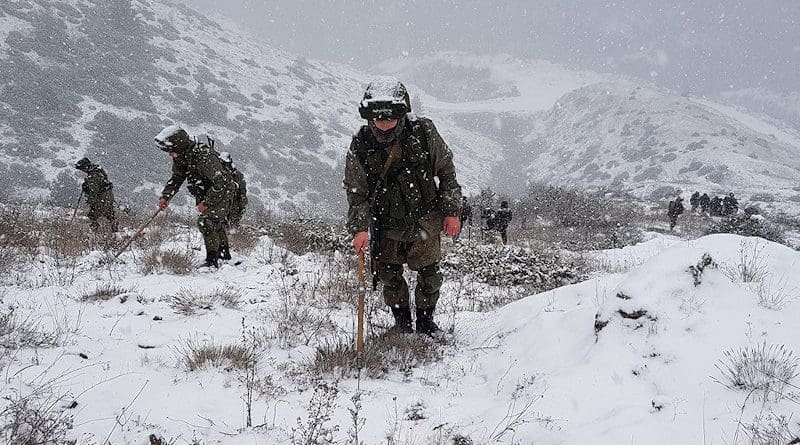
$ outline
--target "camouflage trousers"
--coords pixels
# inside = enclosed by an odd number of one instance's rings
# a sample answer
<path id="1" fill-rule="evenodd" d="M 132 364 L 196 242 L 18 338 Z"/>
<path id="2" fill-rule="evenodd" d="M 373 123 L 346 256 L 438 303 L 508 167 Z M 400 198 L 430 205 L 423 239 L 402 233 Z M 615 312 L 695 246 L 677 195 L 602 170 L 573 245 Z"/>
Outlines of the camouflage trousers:
<path id="1" fill-rule="evenodd" d="M 221 247 L 226 247 L 229 245 L 227 232 L 228 228 L 228 214 L 230 210 L 230 199 L 226 198 L 219 205 L 207 207 L 205 211 L 199 215 L 197 223 L 199 230 L 203 236 L 206 252 L 219 252 Z"/>
<path id="2" fill-rule="evenodd" d="M 417 284 L 415 290 L 415 304 L 417 309 L 434 309 L 438 301 L 440 289 L 443 283 L 443 276 L 439 269 L 439 262 L 441 258 L 440 237 L 438 231 L 434 234 L 410 241 L 395 240 L 385 236 L 381 239 L 378 277 L 383 285 L 383 293 L 385 304 L 395 308 L 408 308 L 410 299 L 408 285 L 403 275 L 404 268 L 402 264 L 407 264 L 411 270 L 417 272 Z"/>
<path id="3" fill-rule="evenodd" d="M 109 190 L 98 195 L 87 196 L 87 202 L 89 206 L 89 211 L 86 216 L 91 220 L 90 225 L 94 231 L 99 230 L 99 218 L 105 218 L 109 222 L 111 231 L 117 231 L 118 227 L 115 212 L 115 202 L 112 190 Z"/>

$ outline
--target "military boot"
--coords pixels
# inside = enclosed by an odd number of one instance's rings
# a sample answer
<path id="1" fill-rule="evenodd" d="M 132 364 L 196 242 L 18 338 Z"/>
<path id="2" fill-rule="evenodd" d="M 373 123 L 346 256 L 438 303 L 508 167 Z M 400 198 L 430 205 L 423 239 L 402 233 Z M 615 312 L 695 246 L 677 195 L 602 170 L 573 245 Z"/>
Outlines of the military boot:
<path id="1" fill-rule="evenodd" d="M 225 244 L 220 246 L 219 254 L 219 258 L 223 260 L 231 260 L 232 258 L 230 252 L 230 250 L 229 245 Z"/>
<path id="2" fill-rule="evenodd" d="M 204 264 L 200 267 L 206 267 L 210 268 L 213 267 L 218 269 L 219 267 L 218 261 L 219 257 L 219 251 L 208 251 Z"/>
<path id="3" fill-rule="evenodd" d="M 416 327 L 418 333 L 431 336 L 440 330 L 436 324 L 433 319 L 433 314 L 435 309 L 421 309 L 417 308 L 416 311 L 417 320 L 416 318 Z"/>
<path id="4" fill-rule="evenodd" d="M 395 320 L 395 325 L 388 331 L 391 333 L 402 334 L 413 333 L 412 321 L 410 308 L 407 307 L 403 308 L 392 307 L 391 309 Z"/>

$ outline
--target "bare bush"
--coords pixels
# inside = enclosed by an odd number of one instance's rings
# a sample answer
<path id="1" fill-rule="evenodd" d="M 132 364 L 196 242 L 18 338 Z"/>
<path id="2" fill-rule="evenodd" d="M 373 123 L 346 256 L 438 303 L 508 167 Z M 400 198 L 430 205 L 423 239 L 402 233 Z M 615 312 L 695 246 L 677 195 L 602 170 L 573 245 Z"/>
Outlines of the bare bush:
<path id="1" fill-rule="evenodd" d="M 187 370 L 192 371 L 209 368 L 222 368 L 228 372 L 235 369 L 242 370 L 253 368 L 258 360 L 258 355 L 253 349 L 241 344 L 233 344 L 221 345 L 210 342 L 202 342 L 194 338 L 190 338 L 175 348 L 179 360 Z"/>
<path id="2" fill-rule="evenodd" d="M 9 349 L 51 347 L 56 346 L 59 344 L 63 334 L 57 330 L 49 330 L 42 328 L 40 324 L 31 314 L 24 316 L 20 316 L 16 308 L 12 307 L 0 312 L 0 346 Z"/>
<path id="3" fill-rule="evenodd" d="M 784 390 L 798 374 L 798 365 L 800 359 L 783 345 L 767 345 L 766 341 L 756 346 L 751 346 L 728 350 L 723 353 L 724 357 L 715 366 L 721 374 L 721 383 L 730 388 L 752 391 L 763 391 L 765 399 L 772 397 L 781 398 Z"/>
<path id="4" fill-rule="evenodd" d="M 314 393 L 307 407 L 308 417 L 304 423 L 301 418 L 297 418 L 297 426 L 292 428 L 291 441 L 291 445 L 330 445 L 336 443 L 335 439 L 335 435 L 339 428 L 339 425 L 331 425 L 332 415 L 337 405 L 336 400 L 339 391 L 335 383 L 320 382 L 315 385 Z"/>
<path id="5" fill-rule="evenodd" d="M 785 306 L 798 298 L 798 292 L 797 288 L 789 287 L 787 277 L 775 277 L 770 274 L 760 281 L 752 284 L 751 289 L 756 295 L 760 306 L 773 310 L 781 310 Z"/>
<path id="6" fill-rule="evenodd" d="M 755 241 L 742 240 L 738 252 L 739 256 L 737 260 L 734 264 L 727 264 L 722 267 L 723 272 L 731 281 L 747 283 L 758 282 L 762 281 L 769 271 L 763 251 L 766 244 Z"/>
<path id="7" fill-rule="evenodd" d="M 252 226 L 239 226 L 239 227 L 232 229 L 228 235 L 229 237 L 229 242 L 232 250 L 241 254 L 247 254 L 253 251 L 260 242 L 261 236 L 265 235 L 264 231 Z"/>
<path id="8" fill-rule="evenodd" d="M 443 357 L 445 346 L 438 341 L 434 341 L 417 335 L 375 334 L 365 337 L 363 354 L 359 363 L 354 339 L 348 336 L 339 336 L 324 342 L 318 347 L 314 362 L 309 366 L 312 373 L 319 375 L 330 375 L 336 378 L 346 378 L 355 376 L 360 365 L 363 374 L 372 378 L 380 378 L 392 371 L 398 371 L 404 374 L 408 374 L 416 367 L 439 360 Z"/>
<path id="9" fill-rule="evenodd" d="M 178 292 L 167 297 L 170 306 L 176 313 L 184 315 L 193 315 L 203 311 L 210 311 L 217 305 L 228 308 L 234 309 L 239 307 L 244 295 L 242 291 L 238 289 L 229 287 L 218 288 L 211 291 L 205 292 L 189 288 L 181 288 Z"/>
<path id="10" fill-rule="evenodd" d="M 800 443 L 798 435 L 791 430 L 790 423 L 790 416 L 780 415 L 770 411 L 755 417 L 751 423 L 741 425 L 742 429 L 749 440 L 749 444 L 754 445 L 784 445 L 796 443 Z"/>
<path id="11" fill-rule="evenodd" d="M 63 445 L 74 444 L 74 441 L 68 440 L 67 436 L 73 425 L 73 418 L 64 410 L 65 399 L 54 395 L 46 390 L 39 391 L 26 396 L 21 396 L 17 391 L 12 389 L 12 395 L 4 397 L 8 404 L 0 412 L 0 438 L 4 439 L 4 443 L 11 445 Z"/>
<path id="12" fill-rule="evenodd" d="M 132 292 L 133 289 L 124 287 L 117 284 L 107 282 L 99 285 L 93 290 L 84 292 L 80 297 L 80 301 L 84 302 L 103 301 L 107 301 L 120 295 Z"/>

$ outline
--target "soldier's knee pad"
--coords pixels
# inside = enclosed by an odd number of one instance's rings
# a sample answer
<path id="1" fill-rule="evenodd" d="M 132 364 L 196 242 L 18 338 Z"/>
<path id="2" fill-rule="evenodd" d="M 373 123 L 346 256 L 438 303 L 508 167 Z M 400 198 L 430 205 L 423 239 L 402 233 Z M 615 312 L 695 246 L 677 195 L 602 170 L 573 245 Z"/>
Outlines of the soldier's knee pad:
<path id="1" fill-rule="evenodd" d="M 418 277 L 419 290 L 423 293 L 428 294 L 432 294 L 439 291 L 443 283 L 443 276 L 439 268 L 438 262 L 434 264 L 427 266 L 419 270 Z"/>
<path id="2" fill-rule="evenodd" d="M 378 277 L 386 289 L 397 289 L 401 288 L 404 282 L 403 275 L 403 266 L 401 265 L 381 263 L 379 268 Z"/>

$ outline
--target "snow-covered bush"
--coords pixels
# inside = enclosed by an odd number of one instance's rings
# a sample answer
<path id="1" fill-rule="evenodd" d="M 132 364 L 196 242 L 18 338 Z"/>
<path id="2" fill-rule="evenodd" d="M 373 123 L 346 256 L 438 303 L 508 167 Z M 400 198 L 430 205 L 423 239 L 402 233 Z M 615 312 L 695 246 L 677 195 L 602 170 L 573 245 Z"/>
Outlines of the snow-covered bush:
<path id="1" fill-rule="evenodd" d="M 690 265 L 688 268 L 689 273 L 692 275 L 694 287 L 699 286 L 702 282 L 702 276 L 706 268 L 715 268 L 718 266 L 713 259 L 709 254 L 704 253 L 701 258 L 696 265 Z"/>
<path id="2" fill-rule="evenodd" d="M 335 436 L 339 429 L 339 425 L 331 424 L 333 412 L 337 406 L 336 400 L 339 391 L 335 383 L 318 382 L 307 408 L 308 416 L 305 422 L 298 417 L 296 421 L 296 426 L 291 429 L 291 445 L 330 445 L 336 443 Z"/>
<path id="3" fill-rule="evenodd" d="M 797 288 L 789 287 L 788 281 L 786 277 L 774 277 L 770 275 L 765 277 L 761 280 L 752 284 L 751 288 L 757 297 L 759 305 L 768 309 L 776 310 L 780 310 L 789 303 L 800 297 L 800 292 Z"/>
<path id="4" fill-rule="evenodd" d="M 740 244 L 738 252 L 739 256 L 735 263 L 725 265 L 722 269 L 726 276 L 734 282 L 750 283 L 759 282 L 763 280 L 769 272 L 764 254 L 762 253 L 765 247 L 765 243 L 753 242 L 743 240 Z"/>
<path id="5" fill-rule="evenodd" d="M 769 344 L 763 342 L 755 346 L 748 346 L 728 350 L 723 353 L 724 357 L 715 366 L 721 374 L 720 382 L 729 388 L 763 392 L 765 399 L 772 398 L 780 399 L 784 390 L 799 373 L 798 366 L 800 360 L 794 353 L 783 345 Z"/>
<path id="6" fill-rule="evenodd" d="M 56 329 L 51 330 L 43 328 L 32 314 L 26 315 L 20 315 L 18 308 L 10 307 L 0 311 L 0 353 L 3 349 L 36 348 L 57 346 L 62 339 L 63 333 Z"/>
<path id="7" fill-rule="evenodd" d="M 269 224 L 265 227 L 266 232 L 281 246 L 296 254 L 302 255 L 309 252 L 322 253 L 332 253 L 338 251 L 343 251 L 350 248 L 349 237 L 343 228 L 338 228 L 328 222 L 317 219 L 300 218 Z"/>
<path id="8" fill-rule="evenodd" d="M 575 261 L 569 260 L 554 251 L 535 251 L 531 249 L 508 246 L 496 247 L 496 246 L 463 244 L 459 249 L 447 254 L 442 262 L 442 269 L 448 277 L 466 276 L 487 284 L 495 286 L 526 285 L 540 292 L 581 281 L 587 275 L 582 265 Z"/>
<path id="9" fill-rule="evenodd" d="M 755 215 L 739 214 L 733 216 L 721 219 L 708 230 L 707 234 L 720 233 L 731 233 L 746 236 L 754 236 L 763 238 L 773 242 L 783 243 L 785 238 L 782 230 L 778 227 L 770 223 L 760 215 Z"/>
<path id="10" fill-rule="evenodd" d="M 790 424 L 791 416 L 779 415 L 771 411 L 756 416 L 751 423 L 742 424 L 742 428 L 751 445 L 783 445 L 800 443 L 800 439 L 797 433 L 793 432 Z"/>
<path id="11" fill-rule="evenodd" d="M 76 441 L 67 439 L 68 432 L 73 428 L 73 417 L 66 412 L 65 399 L 53 395 L 49 388 L 41 388 L 26 396 L 20 395 L 15 389 L 11 389 L 11 395 L 4 396 L 5 407 L 0 410 L 0 440 L 9 445 L 74 445 Z"/>

